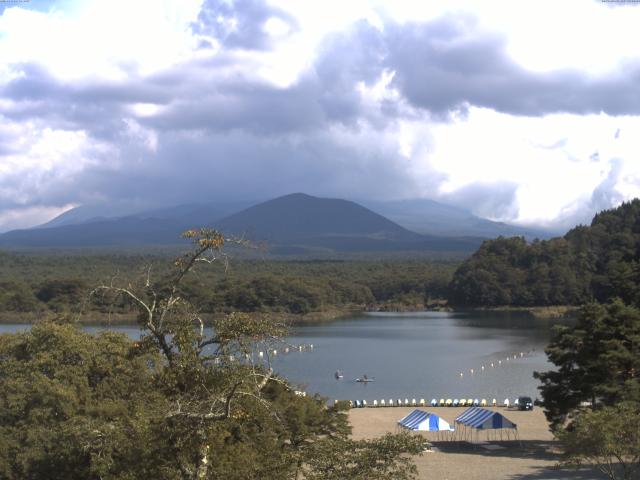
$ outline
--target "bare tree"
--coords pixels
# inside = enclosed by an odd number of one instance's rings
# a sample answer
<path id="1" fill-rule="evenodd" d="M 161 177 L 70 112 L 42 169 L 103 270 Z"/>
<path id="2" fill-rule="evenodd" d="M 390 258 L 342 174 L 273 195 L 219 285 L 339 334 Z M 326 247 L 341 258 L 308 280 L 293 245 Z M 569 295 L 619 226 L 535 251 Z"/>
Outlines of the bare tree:
<path id="1" fill-rule="evenodd" d="M 270 380 L 278 381 L 274 377 L 269 354 L 274 342 L 280 342 L 287 329 L 283 325 L 272 322 L 268 317 L 236 314 L 210 320 L 209 326 L 198 310 L 182 295 L 181 285 L 186 276 L 200 264 L 221 263 L 226 269 L 229 257 L 222 248 L 227 244 L 249 246 L 245 240 L 226 238 L 216 230 L 204 228 L 184 232 L 182 236 L 192 240 L 193 250 L 173 261 L 173 271 L 163 282 L 153 283 L 149 267 L 141 287 L 133 284 L 118 285 L 116 277 L 110 283 L 96 287 L 90 294 L 110 296 L 112 301 L 122 296 L 132 302 L 139 310 L 138 320 L 144 334 L 137 348 L 159 348 L 167 362 L 163 377 L 164 387 L 172 400 L 173 408 L 166 413 L 166 421 L 181 423 L 183 427 L 190 428 L 198 440 L 198 451 L 195 455 L 179 457 L 184 478 L 206 479 L 212 460 L 213 453 L 208 442 L 211 424 L 230 418 L 237 402 L 252 403 L 252 408 L 258 408 L 275 415 L 261 393 Z"/>

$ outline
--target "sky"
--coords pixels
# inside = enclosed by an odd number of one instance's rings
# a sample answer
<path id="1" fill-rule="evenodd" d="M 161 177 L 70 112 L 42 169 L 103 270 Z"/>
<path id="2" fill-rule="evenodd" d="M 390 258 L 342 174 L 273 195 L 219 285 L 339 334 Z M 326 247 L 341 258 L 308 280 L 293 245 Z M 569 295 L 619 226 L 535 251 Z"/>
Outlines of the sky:
<path id="1" fill-rule="evenodd" d="M 640 3 L 587 0 L 441 1 L 383 0 L 135 0 L 30 1 L 0 0 L 0 231 L 38 225 L 73 207 L 100 204 L 138 208 L 212 201 L 262 200 L 294 192 L 369 201 L 427 198 L 468 209 L 481 217 L 518 224 L 559 229 L 589 222 L 594 213 L 640 195 Z"/>

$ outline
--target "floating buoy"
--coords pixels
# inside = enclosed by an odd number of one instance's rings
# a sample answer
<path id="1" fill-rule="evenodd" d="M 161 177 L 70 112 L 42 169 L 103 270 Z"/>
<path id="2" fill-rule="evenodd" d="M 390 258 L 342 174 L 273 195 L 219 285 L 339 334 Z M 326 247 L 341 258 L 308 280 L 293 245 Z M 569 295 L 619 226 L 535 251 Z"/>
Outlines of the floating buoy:
<path id="1" fill-rule="evenodd" d="M 274 349 L 272 353 L 273 353 L 274 356 L 277 355 L 277 350 Z"/>
<path id="2" fill-rule="evenodd" d="M 485 369 L 484 364 L 482 367 L 481 365 L 481 370 L 484 371 Z"/>
<path id="3" fill-rule="evenodd" d="M 521 358 L 525 355 L 524 354 L 523 352 L 520 352 L 520 356 Z"/>
<path id="4" fill-rule="evenodd" d="M 312 344 L 310 344 L 310 349 L 313 349 L 314 347 L 314 345 Z"/>
<path id="5" fill-rule="evenodd" d="M 498 364 L 501 365 L 501 360 L 500 361 L 499 359 Z"/>
<path id="6" fill-rule="evenodd" d="M 285 353 L 289 353 L 289 348 L 287 348 L 289 347 L 285 348 L 284 352 L 285 350 Z"/>
<path id="7" fill-rule="evenodd" d="M 461 371 L 460 373 L 460 377 L 462 378 L 463 377 L 463 373 Z"/>
<path id="8" fill-rule="evenodd" d="M 490 365 L 493 369 L 494 367 L 494 363 L 491 363 Z"/>
<path id="9" fill-rule="evenodd" d="M 474 372 L 474 369 L 470 369 L 470 372 L 473 376 Z"/>
<path id="10" fill-rule="evenodd" d="M 258 355 L 260 358 L 263 358 L 264 354 L 261 350 Z"/>

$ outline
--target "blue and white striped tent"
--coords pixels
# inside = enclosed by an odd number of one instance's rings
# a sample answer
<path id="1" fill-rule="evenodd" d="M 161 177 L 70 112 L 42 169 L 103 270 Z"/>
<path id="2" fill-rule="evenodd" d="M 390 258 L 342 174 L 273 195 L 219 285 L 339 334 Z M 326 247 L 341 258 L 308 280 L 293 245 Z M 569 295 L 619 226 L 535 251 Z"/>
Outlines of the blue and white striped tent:
<path id="1" fill-rule="evenodd" d="M 451 431 L 455 430 L 450 426 L 450 424 L 435 414 L 416 409 L 398 422 L 399 425 L 411 430 L 428 431 Z"/>
<path id="2" fill-rule="evenodd" d="M 454 420 L 456 423 L 460 423 L 464 425 L 478 429 L 502 429 L 506 428 L 513 429 L 517 428 L 517 425 L 504 417 L 503 415 L 498 412 L 478 407 L 471 407 L 466 410 Z"/>

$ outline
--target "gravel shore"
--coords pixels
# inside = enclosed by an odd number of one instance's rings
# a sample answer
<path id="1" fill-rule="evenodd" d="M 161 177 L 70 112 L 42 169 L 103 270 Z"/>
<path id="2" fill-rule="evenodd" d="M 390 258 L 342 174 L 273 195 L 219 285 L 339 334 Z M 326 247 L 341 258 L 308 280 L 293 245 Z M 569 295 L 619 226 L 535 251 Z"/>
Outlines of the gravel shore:
<path id="1" fill-rule="evenodd" d="M 486 434 L 480 433 L 478 443 L 435 441 L 434 433 L 422 432 L 418 433 L 432 441 L 435 447 L 433 452 L 425 453 L 415 459 L 420 479 L 459 480 L 514 480 L 518 479 L 539 480 L 571 479 L 578 480 L 605 479 L 603 475 L 596 471 L 588 469 L 577 470 L 565 468 L 556 469 L 559 458 L 558 445 L 549 430 L 542 409 L 536 408 L 532 411 L 520 411 L 497 408 L 505 417 L 517 424 L 519 441 L 486 442 Z M 349 411 L 349 419 L 353 429 L 352 437 L 356 439 L 373 438 L 387 433 L 397 431 L 397 421 L 412 411 L 415 407 L 355 408 Z M 420 408 L 435 413 L 452 425 L 455 419 L 466 408 Z"/>

